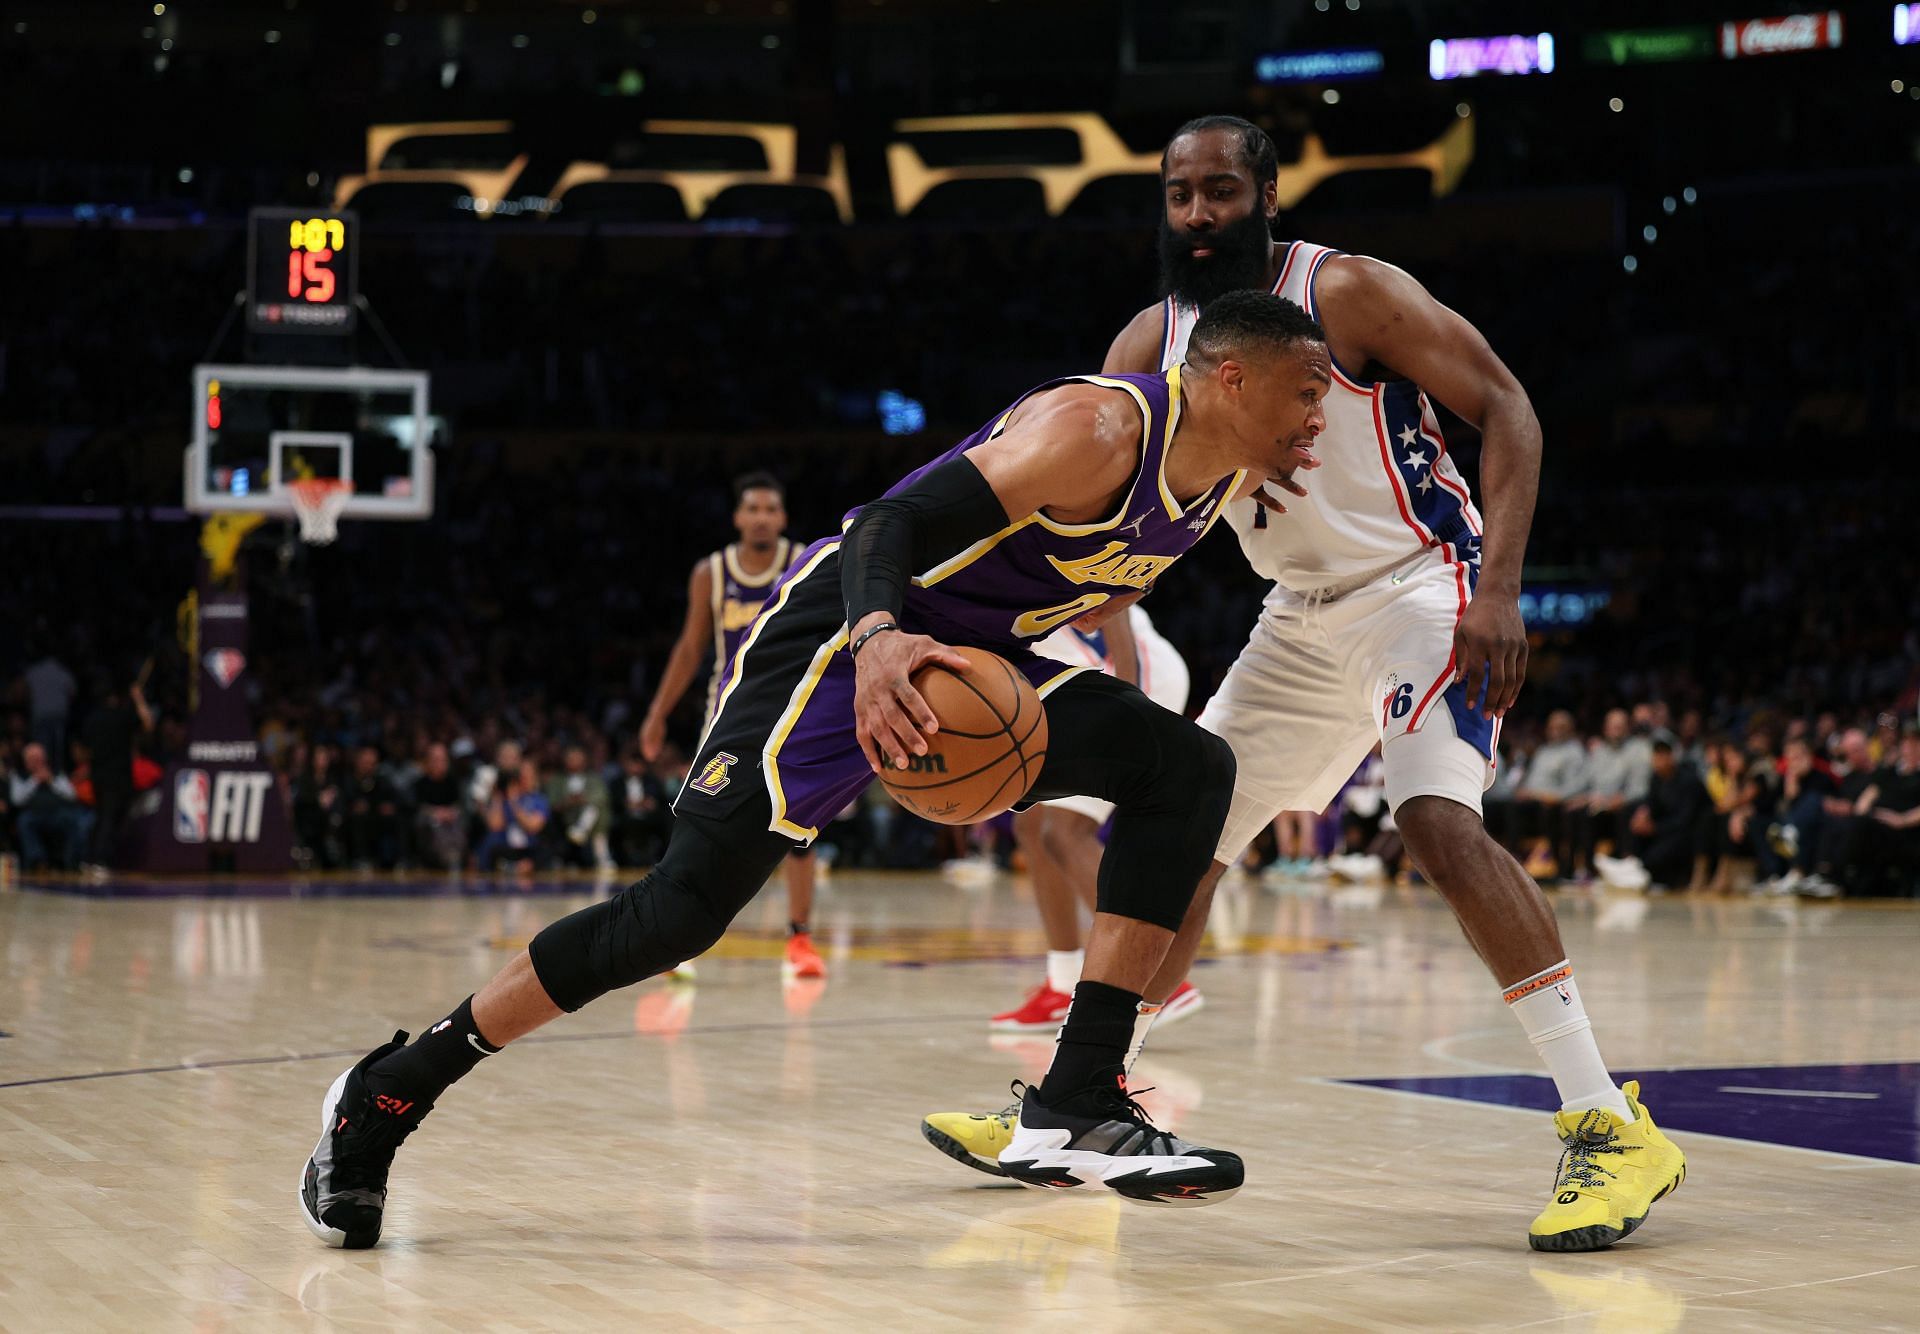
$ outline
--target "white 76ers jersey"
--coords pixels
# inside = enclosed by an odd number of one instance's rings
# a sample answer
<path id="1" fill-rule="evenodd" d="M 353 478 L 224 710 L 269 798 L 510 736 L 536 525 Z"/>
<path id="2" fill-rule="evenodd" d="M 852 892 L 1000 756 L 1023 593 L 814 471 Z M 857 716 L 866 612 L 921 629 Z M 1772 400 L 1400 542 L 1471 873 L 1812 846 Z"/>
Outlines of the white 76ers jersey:
<path id="1" fill-rule="evenodd" d="M 1232 503 L 1225 513 L 1256 573 L 1295 591 L 1310 592 L 1389 565 L 1424 548 L 1456 543 L 1481 532 L 1481 520 L 1465 483 L 1449 457 L 1429 401 L 1419 386 L 1407 381 L 1363 382 L 1335 362 L 1325 405 L 1326 426 L 1314 449 L 1323 466 L 1298 477 L 1310 496 L 1281 495 L 1288 513 L 1273 516 L 1250 498 Z M 1288 246 L 1273 293 L 1288 298 L 1318 318 L 1313 281 L 1324 261 L 1340 252 L 1303 241 Z M 1182 361 L 1198 310 L 1167 298 L 1161 369 Z"/>

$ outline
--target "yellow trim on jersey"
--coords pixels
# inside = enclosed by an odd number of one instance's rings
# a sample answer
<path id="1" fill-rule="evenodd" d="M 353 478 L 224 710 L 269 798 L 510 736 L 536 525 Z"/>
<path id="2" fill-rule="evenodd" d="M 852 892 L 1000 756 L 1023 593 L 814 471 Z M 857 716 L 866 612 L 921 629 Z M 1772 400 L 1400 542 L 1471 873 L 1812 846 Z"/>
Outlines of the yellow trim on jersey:
<path id="1" fill-rule="evenodd" d="M 828 669 L 834 654 L 846 646 L 849 640 L 849 630 L 844 625 L 833 637 L 818 648 L 803 678 L 797 683 L 786 708 L 778 719 L 763 748 L 763 771 L 772 806 L 769 830 L 809 843 L 818 836 L 819 828 L 799 826 L 785 818 L 787 806 L 779 775 L 778 753 L 805 709 L 812 695 Z"/>
<path id="2" fill-rule="evenodd" d="M 1219 520 L 1247 478 L 1248 470 L 1242 469 L 1235 473 L 1208 514 L 1205 526 L 1201 530 L 1196 542 L 1204 537 Z"/>
<path id="3" fill-rule="evenodd" d="M 1139 486 L 1139 469 L 1116 513 L 1109 520 L 1079 525 L 1064 524 L 1050 519 L 1038 511 L 1014 522 L 932 569 L 914 578 L 915 587 L 930 587 L 972 564 L 1009 537 L 1035 523 L 1060 536 L 1088 536 L 1117 528 L 1126 517 Z M 1126 381 L 1099 375 L 1063 377 L 1062 383 L 1086 383 L 1105 388 L 1124 390 L 1134 398 L 1143 418 L 1141 453 L 1143 465 L 1147 446 L 1146 431 L 1151 427 L 1151 410 L 1143 392 Z M 1020 405 L 1017 401 L 1002 417 L 989 439 L 998 438 L 1012 412 Z"/>
<path id="4" fill-rule="evenodd" d="M 1037 694 L 1043 700 L 1056 689 L 1075 676 L 1088 671 L 1098 671 L 1102 669 L 1089 666 L 1069 666 L 1037 688 Z"/>
<path id="5" fill-rule="evenodd" d="M 1163 375 L 1169 386 L 1168 414 L 1161 448 L 1157 480 L 1160 497 L 1171 519 L 1176 520 L 1185 517 L 1186 512 L 1172 492 L 1166 480 L 1165 472 L 1167 457 L 1182 407 L 1180 364 L 1164 369 Z"/>
<path id="6" fill-rule="evenodd" d="M 773 560 L 766 571 L 758 575 L 748 575 L 738 561 L 738 543 L 730 543 L 720 552 L 729 576 L 742 587 L 753 588 L 765 587 L 779 578 L 787 569 L 790 556 L 788 539 L 783 537 L 778 540 Z"/>
<path id="7" fill-rule="evenodd" d="M 713 638 L 714 662 L 708 688 L 708 715 L 714 714 L 718 683 L 726 668 L 724 619 L 725 585 L 724 549 L 710 553 L 708 557 L 710 618 Z"/>
<path id="8" fill-rule="evenodd" d="M 737 687 L 744 678 L 746 656 L 771 618 L 782 609 L 799 583 L 814 572 L 825 557 L 838 551 L 840 544 L 837 540 L 822 547 L 781 589 L 765 612 L 757 618 L 736 651 L 735 659 L 739 666 L 721 694 L 705 730 L 709 733 Z M 704 746 L 706 738 L 704 731 L 699 745 Z"/>

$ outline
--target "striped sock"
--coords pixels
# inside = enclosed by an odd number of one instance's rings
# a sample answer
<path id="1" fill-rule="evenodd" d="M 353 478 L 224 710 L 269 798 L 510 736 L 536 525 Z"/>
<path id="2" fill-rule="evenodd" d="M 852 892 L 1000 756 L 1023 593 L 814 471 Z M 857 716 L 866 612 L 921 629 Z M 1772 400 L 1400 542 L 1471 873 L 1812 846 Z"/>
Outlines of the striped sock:
<path id="1" fill-rule="evenodd" d="M 1569 963 L 1564 960 L 1504 989 L 1504 998 L 1544 1062 L 1560 1096 L 1563 1111 L 1603 1108 L 1614 1112 L 1626 1123 L 1635 1117 L 1601 1057 Z"/>

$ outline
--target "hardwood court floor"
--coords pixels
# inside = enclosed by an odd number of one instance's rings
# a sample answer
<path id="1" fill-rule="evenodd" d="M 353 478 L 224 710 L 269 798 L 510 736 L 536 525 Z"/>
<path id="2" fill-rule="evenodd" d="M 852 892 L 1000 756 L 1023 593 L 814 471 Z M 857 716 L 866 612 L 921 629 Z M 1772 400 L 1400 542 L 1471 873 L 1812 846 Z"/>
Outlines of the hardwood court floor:
<path id="1" fill-rule="evenodd" d="M 1237 887 L 1217 913 L 1217 956 L 1197 973 L 1208 1008 L 1157 1037 L 1135 1078 L 1166 1125 L 1246 1156 L 1248 1187 L 1211 1209 L 1161 1210 L 1012 1188 L 936 1155 L 917 1134 L 925 1111 L 1002 1105 L 1008 1079 L 1038 1074 L 1049 1043 L 990 1044 L 984 1020 L 1037 982 L 1039 939 L 1018 881 L 961 889 L 931 876 L 838 876 L 816 920 L 834 972 L 820 993 L 785 990 L 778 968 L 780 893 L 764 894 L 687 989 L 655 982 L 603 1000 L 488 1063 L 450 1094 L 399 1158 L 383 1246 L 368 1253 L 322 1249 L 298 1221 L 293 1194 L 332 1077 L 398 1026 L 418 1030 L 483 981 L 521 940 L 587 893 L 461 897 L 101 898 L 30 890 L 0 895 L 0 1326 L 7 1330 L 1168 1329 L 1911 1329 L 1920 1300 L 1915 1202 L 1920 1180 L 1920 914 L 1912 908 L 1560 896 L 1556 902 L 1605 1051 L 1620 1071 L 1646 1073 L 1649 1105 L 1691 1156 L 1689 1180 L 1629 1242 L 1605 1254 L 1545 1257 L 1525 1248 L 1526 1223 L 1545 1199 L 1558 1148 L 1545 1115 L 1501 1104 L 1539 1098 L 1533 1055 L 1444 909 L 1422 891 Z"/>

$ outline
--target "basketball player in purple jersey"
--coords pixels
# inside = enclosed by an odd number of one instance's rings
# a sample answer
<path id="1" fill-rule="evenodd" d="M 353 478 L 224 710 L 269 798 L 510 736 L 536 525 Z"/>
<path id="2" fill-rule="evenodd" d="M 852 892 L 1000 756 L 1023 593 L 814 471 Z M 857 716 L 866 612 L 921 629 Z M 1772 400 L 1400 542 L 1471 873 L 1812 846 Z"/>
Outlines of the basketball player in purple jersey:
<path id="1" fill-rule="evenodd" d="M 770 473 L 754 472 L 734 481 L 734 522 L 740 540 L 706 556 L 694 566 L 688 585 L 688 605 L 683 625 L 639 732 L 642 755 L 649 763 L 657 758 L 666 740 L 666 721 L 692 682 L 703 657 L 710 647 L 714 657 L 705 716 L 710 723 L 723 672 L 780 576 L 790 568 L 799 549 L 783 535 L 787 525 L 783 486 Z M 815 862 L 810 848 L 797 848 L 782 862 L 788 898 L 789 936 L 786 945 L 786 964 L 796 978 L 824 978 L 826 965 L 812 943 L 809 926 L 815 888 Z"/>
<path id="2" fill-rule="evenodd" d="M 1484 831 L 1480 794 L 1491 781 L 1498 729 L 1523 684 L 1528 649 L 1517 597 L 1540 471 L 1541 431 L 1525 391 L 1475 328 L 1396 267 L 1305 242 L 1274 242 L 1278 155 L 1266 132 L 1239 118 L 1212 115 L 1181 126 L 1163 153 L 1162 301 L 1140 312 L 1111 345 L 1106 373 L 1139 373 L 1190 356 L 1190 331 L 1209 303 L 1250 288 L 1293 299 L 1324 325 L 1334 374 L 1311 492 L 1292 482 L 1286 514 L 1241 500 L 1227 515 L 1254 569 L 1274 584 L 1249 642 L 1198 721 L 1233 745 L 1238 763 L 1234 801 L 1213 863 L 1145 1000 L 1164 1001 L 1184 979 L 1204 930 L 1214 884 L 1280 810 L 1322 810 L 1376 743 L 1382 745 L 1388 799 L 1410 855 L 1446 900 L 1554 1079 L 1563 1106 L 1555 1121 L 1565 1148 L 1550 1202 L 1529 1229 L 1530 1246 L 1551 1252 L 1600 1249 L 1627 1235 L 1685 1175 L 1684 1156 L 1647 1116 L 1635 1083 L 1619 1088 L 1601 1058 L 1550 906 L 1536 882 Z M 952 1157 L 990 1171 L 996 1144 L 1020 1133 L 1013 1118 L 944 1113 L 927 1118 L 922 1132 Z M 1482 432 L 1481 481 L 1490 506 L 1484 522 L 1446 449 L 1427 392 Z M 966 1158 L 928 1131 L 962 1144 Z"/>
<path id="3" fill-rule="evenodd" d="M 804 845 L 885 766 L 907 767 L 939 724 L 909 679 L 922 664 L 965 665 L 946 643 L 985 647 L 1004 656 L 1046 700 L 1049 746 L 1027 800 L 1091 794 L 1116 804 L 1084 966 L 1045 1081 L 1023 1093 L 1019 1130 L 999 1160 L 1006 1174 L 1040 1188 L 1099 1184 L 1146 1203 L 1201 1204 L 1238 1190 L 1244 1171 L 1237 1155 L 1190 1145 L 1154 1127 L 1125 1089 L 1123 1066 L 1145 986 L 1161 966 L 1220 836 L 1232 796 L 1234 761 L 1228 744 L 1112 677 L 1040 657 L 1027 646 L 1063 624 L 1127 606 L 1216 523 L 1227 502 L 1311 461 L 1330 375 L 1322 333 L 1293 302 L 1246 291 L 1213 302 L 1192 332 L 1184 366 L 1141 375 L 1068 377 L 1037 388 L 965 440 L 850 515 L 844 534 L 814 543 L 781 582 L 730 662 L 660 865 L 622 893 L 548 925 L 494 979 L 407 1046 L 402 1032 L 338 1077 L 323 1098 L 321 1135 L 304 1169 L 299 1198 L 304 1223 L 328 1245 L 361 1248 L 377 1243 L 393 1153 L 449 1086 L 503 1046 L 611 991 L 664 971 L 710 947 L 796 844 Z"/>

